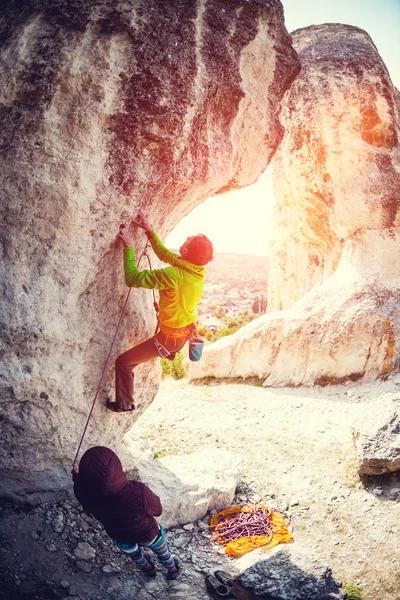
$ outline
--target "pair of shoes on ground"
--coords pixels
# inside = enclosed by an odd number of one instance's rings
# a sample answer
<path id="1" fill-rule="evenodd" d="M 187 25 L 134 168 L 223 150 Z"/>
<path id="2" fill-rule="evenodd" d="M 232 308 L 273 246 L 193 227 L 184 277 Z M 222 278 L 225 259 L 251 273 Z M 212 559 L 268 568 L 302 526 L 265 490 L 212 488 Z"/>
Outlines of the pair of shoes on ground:
<path id="1" fill-rule="evenodd" d="M 118 407 L 116 403 L 117 402 L 113 402 L 107 401 L 106 403 L 106 407 L 113 412 L 119 413 L 130 412 L 131 412 L 135 410 L 135 406 L 133 403 L 130 408 L 126 409 Z"/>
<path id="2" fill-rule="evenodd" d="M 168 570 L 166 577 L 168 581 L 177 579 L 180 576 L 181 572 L 178 560 L 174 557 L 174 562 L 176 570 L 175 572 Z M 156 569 L 154 563 L 148 559 L 147 559 L 152 568 L 150 569 L 142 569 L 142 572 L 148 577 L 152 578 L 156 577 Z"/>
<path id="3" fill-rule="evenodd" d="M 208 590 L 218 597 L 231 597 L 231 591 L 233 587 L 233 580 L 232 576 L 225 572 L 217 569 L 213 575 L 211 574 L 206 576 L 205 579 L 206 586 Z"/>

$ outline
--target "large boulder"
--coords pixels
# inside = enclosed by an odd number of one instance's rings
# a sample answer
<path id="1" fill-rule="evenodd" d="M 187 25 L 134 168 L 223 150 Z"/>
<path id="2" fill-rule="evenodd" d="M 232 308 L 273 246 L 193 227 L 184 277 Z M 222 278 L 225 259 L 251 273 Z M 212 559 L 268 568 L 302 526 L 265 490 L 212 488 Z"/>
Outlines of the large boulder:
<path id="1" fill-rule="evenodd" d="M 238 598 L 267 598 L 271 600 L 311 600 L 311 598 L 318 598 L 318 600 L 337 600 L 346 598 L 346 592 L 341 588 L 341 584 L 333 578 L 331 569 L 322 564 L 305 549 L 290 549 L 280 550 L 274 554 L 259 561 L 243 572 L 238 578 L 238 583 L 247 590 L 252 591 L 250 596 L 235 594 Z"/>
<path id="2" fill-rule="evenodd" d="M 162 237 L 196 205 L 217 192 L 251 184 L 265 170 L 284 133 L 278 118 L 281 98 L 301 68 L 283 21 L 283 10 L 279 0 L 265 2 L 172 0 L 24 0 L 3 0 L 0 30 L 2 84 L 0 93 L 1 131 L 1 253 L 0 338 L 2 358 L 0 385 L 2 494 L 24 494 L 70 486 L 70 467 L 106 358 L 127 290 L 123 278 L 121 249 L 114 243 L 120 222 L 129 225 L 139 208 L 144 210 Z M 113 361 L 119 352 L 153 334 L 155 322 L 149 291 L 133 291 L 83 446 L 103 444 L 118 450 L 118 442 L 154 398 L 160 375 L 156 360 L 136 370 L 136 412 L 120 417 L 103 409 L 106 396 L 112 396 Z M 132 229 L 139 257 L 145 243 L 143 232 Z"/>
<path id="3" fill-rule="evenodd" d="M 392 275 L 397 269 L 397 257 L 400 251 L 400 236 L 390 231 L 362 231 L 347 241 L 338 269 L 330 279 L 309 292 L 289 309 L 270 313 L 253 321 L 233 334 L 205 347 L 201 361 L 188 364 L 189 376 L 194 379 L 209 376 L 218 378 L 257 377 L 267 386 L 304 385 L 339 383 L 349 380 L 375 380 L 398 368 L 400 357 L 399 341 L 400 337 L 399 301 L 400 294 Z"/>
<path id="4" fill-rule="evenodd" d="M 356 27 L 338 24 L 325 24 L 293 31 L 293 42 L 302 64 L 302 71 L 283 102 L 282 119 L 286 133 L 273 162 L 275 202 L 270 231 L 270 264 L 268 288 L 268 312 L 289 308 L 309 290 L 328 279 L 337 268 L 346 241 L 362 230 L 386 230 L 400 226 L 400 150 L 399 146 L 400 110 L 399 94 L 392 84 L 387 69 L 369 35 Z M 394 282 L 400 271 L 395 271 L 392 276 Z"/>
<path id="5" fill-rule="evenodd" d="M 193 522 L 203 517 L 211 510 L 221 510 L 230 506 L 233 500 L 236 487 L 241 475 L 242 459 L 228 451 L 219 449 L 215 450 L 206 450 L 186 455 L 167 456 L 163 458 L 141 461 L 128 473 L 128 477 L 140 480 L 151 488 L 160 498 L 163 506 L 162 523 L 166 528 Z"/>
<path id="6" fill-rule="evenodd" d="M 329 24 L 309 27 L 293 33 L 293 40 L 302 64 L 302 71 L 285 98 L 282 118 L 287 132 L 274 160 L 276 204 L 273 217 L 272 251 L 269 275 L 269 310 L 275 311 L 254 321 L 233 335 L 207 347 L 200 362 L 189 366 L 190 377 L 259 377 L 268 385 L 310 385 L 382 377 L 400 368 L 400 266 L 397 258 L 400 254 L 400 201 L 399 94 L 391 83 L 387 70 L 368 34 L 357 28 L 344 25 Z"/>
<path id="7" fill-rule="evenodd" d="M 364 418 L 353 425 L 352 431 L 357 453 L 357 470 L 360 476 L 371 475 L 380 475 L 400 470 L 400 395 L 394 398 L 391 393 L 386 396 L 377 398 L 377 404 L 369 408 Z"/>

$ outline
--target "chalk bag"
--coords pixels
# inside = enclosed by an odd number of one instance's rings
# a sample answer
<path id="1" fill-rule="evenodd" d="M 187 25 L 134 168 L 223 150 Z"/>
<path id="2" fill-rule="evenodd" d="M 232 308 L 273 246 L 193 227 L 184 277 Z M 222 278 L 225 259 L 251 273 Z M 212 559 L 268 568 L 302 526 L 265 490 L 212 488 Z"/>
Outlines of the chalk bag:
<path id="1" fill-rule="evenodd" d="M 195 337 L 190 339 L 189 346 L 189 359 L 194 362 L 199 361 L 202 355 L 203 350 L 204 346 L 204 340 Z"/>

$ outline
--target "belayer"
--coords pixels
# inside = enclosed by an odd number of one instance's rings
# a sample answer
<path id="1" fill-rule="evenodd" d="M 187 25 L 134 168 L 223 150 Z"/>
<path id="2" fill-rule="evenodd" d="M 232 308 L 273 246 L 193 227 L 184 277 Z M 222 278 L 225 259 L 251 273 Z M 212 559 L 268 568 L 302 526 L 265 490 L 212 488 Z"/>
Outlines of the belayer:
<path id="1" fill-rule="evenodd" d="M 133 480 L 127 480 L 120 459 L 111 449 L 101 446 L 95 446 L 86 451 L 80 460 L 79 469 L 74 465 L 72 473 L 75 496 L 86 512 L 92 514 L 103 526 L 117 548 L 133 560 L 146 576 L 156 577 L 156 569 L 154 563 L 142 552 L 142 548 L 148 548 L 156 555 L 160 563 L 167 569 L 166 576 L 168 580 L 176 579 L 180 574 L 179 561 L 170 554 L 163 527 L 153 518 L 162 514 L 162 506 L 159 498 L 146 484 Z"/>
<path id="2" fill-rule="evenodd" d="M 197 307 L 202 295 L 206 271 L 204 266 L 213 259 L 213 247 L 211 241 L 205 236 L 201 234 L 189 237 L 180 248 L 178 255 L 165 247 L 154 231 L 147 218 L 143 213 L 139 213 L 133 222 L 144 230 L 151 246 L 156 255 L 161 261 L 170 265 L 161 269 L 139 270 L 136 264 L 135 252 L 131 236 L 123 227 L 117 236 L 124 246 L 124 265 L 125 281 L 128 287 L 155 289 L 159 290 L 159 301 L 158 332 L 140 344 L 119 355 L 115 363 L 115 386 L 116 402 L 107 401 L 106 405 L 110 410 L 120 413 L 134 410 L 134 380 L 133 369 L 139 364 L 159 356 L 165 357 L 179 351 L 190 338 L 198 316 Z"/>

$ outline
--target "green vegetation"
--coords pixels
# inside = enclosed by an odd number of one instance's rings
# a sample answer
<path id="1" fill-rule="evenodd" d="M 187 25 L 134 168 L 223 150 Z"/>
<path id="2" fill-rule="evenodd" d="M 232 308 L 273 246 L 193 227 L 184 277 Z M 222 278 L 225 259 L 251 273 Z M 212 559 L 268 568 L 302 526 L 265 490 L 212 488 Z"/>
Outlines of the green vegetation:
<path id="1" fill-rule="evenodd" d="M 203 325 L 199 325 L 197 329 L 199 336 L 206 339 L 210 343 L 234 333 L 244 325 L 255 319 L 258 315 L 249 310 L 244 310 L 238 313 L 236 318 L 221 312 L 221 306 L 213 305 L 216 310 L 213 315 L 225 323 L 225 326 L 214 333 L 210 331 Z M 162 368 L 162 372 L 163 378 L 168 377 L 178 380 L 185 378 L 186 374 L 183 365 L 184 356 L 188 356 L 186 346 L 183 352 L 178 352 L 173 361 L 162 358 L 160 360 Z"/>
<path id="2" fill-rule="evenodd" d="M 349 585 L 345 585 L 342 587 L 346 590 L 347 594 L 346 600 L 362 600 L 361 589 L 361 588 L 355 586 Z"/>
<path id="3" fill-rule="evenodd" d="M 163 377 L 171 377 L 176 380 L 183 379 L 186 375 L 183 365 L 183 355 L 181 352 L 177 352 L 175 358 L 173 361 L 166 359 L 162 358 L 160 359 L 162 370 Z"/>
<path id="4" fill-rule="evenodd" d="M 221 313 L 220 307 L 217 307 L 217 310 L 212 315 L 225 323 L 225 326 L 214 333 L 207 330 L 206 326 L 200 325 L 198 328 L 198 332 L 200 336 L 204 337 L 207 341 L 212 342 L 234 333 L 244 325 L 255 319 L 258 315 L 249 310 L 244 310 L 238 313 L 236 319 L 229 315 Z"/>
<path id="5" fill-rule="evenodd" d="M 343 461 L 344 471 L 344 482 L 346 486 L 351 489 L 357 487 L 360 483 L 360 479 L 357 470 L 357 460 L 355 454 L 354 456 L 348 457 Z"/>

